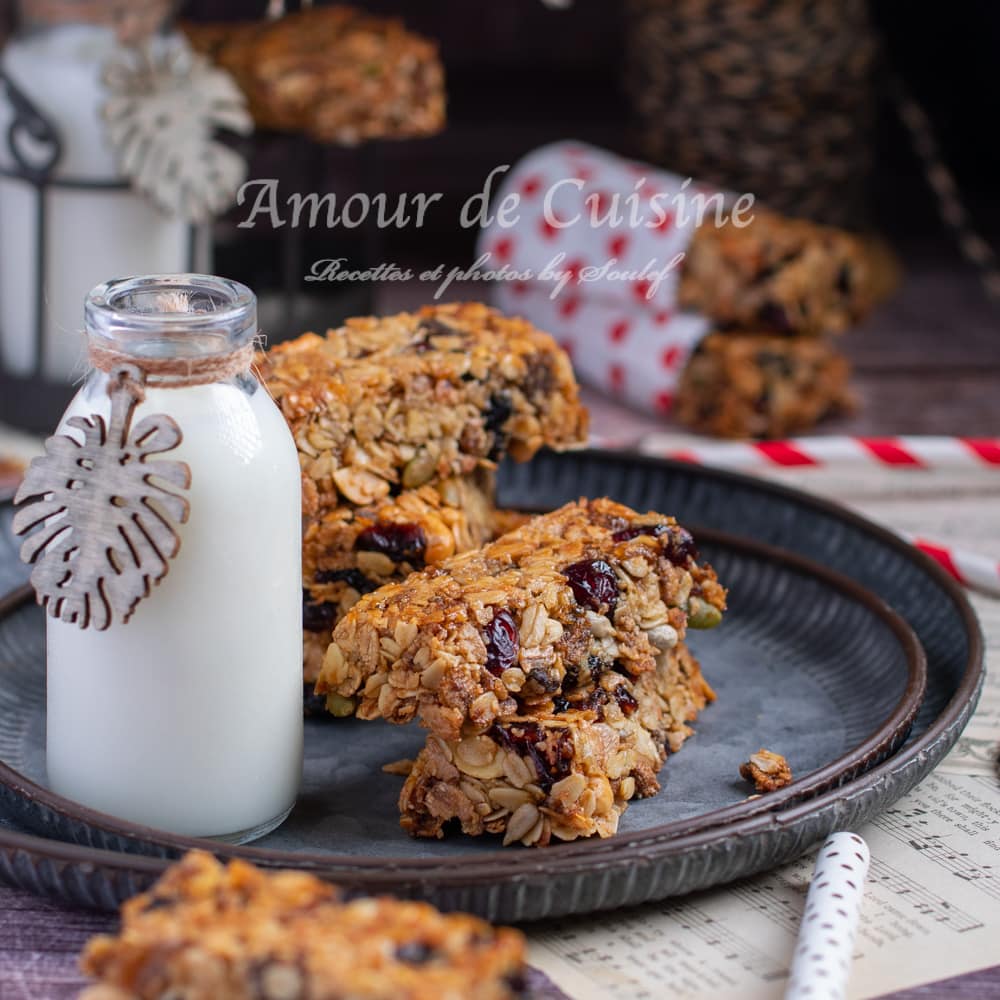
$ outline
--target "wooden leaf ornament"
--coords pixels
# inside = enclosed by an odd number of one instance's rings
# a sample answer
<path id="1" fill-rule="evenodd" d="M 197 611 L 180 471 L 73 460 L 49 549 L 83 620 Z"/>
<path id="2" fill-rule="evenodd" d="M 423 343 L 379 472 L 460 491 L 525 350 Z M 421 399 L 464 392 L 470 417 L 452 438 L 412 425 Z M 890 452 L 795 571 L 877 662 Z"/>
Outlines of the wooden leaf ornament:
<path id="1" fill-rule="evenodd" d="M 244 156 L 214 138 L 217 128 L 247 136 L 254 128 L 244 96 L 232 77 L 183 45 L 146 45 L 118 51 L 104 66 L 103 80 L 109 95 L 101 110 L 109 139 L 118 156 L 120 167 L 135 188 L 149 197 L 163 210 L 192 222 L 204 222 L 231 206 L 248 168 Z"/>
<path id="2" fill-rule="evenodd" d="M 21 559 L 34 566 L 30 577 L 40 604 L 54 617 L 84 628 L 106 629 L 116 620 L 126 624 L 139 601 L 148 596 L 152 585 L 162 580 L 181 545 L 176 526 L 187 521 L 190 503 L 180 494 L 190 488 L 190 470 L 185 462 L 149 459 L 178 447 L 183 432 L 168 415 L 150 415 L 131 427 L 135 407 L 144 399 L 144 374 L 134 365 L 120 365 L 109 374 L 110 417 L 107 425 L 100 415 L 69 418 L 67 425 L 82 433 L 83 443 L 66 434 L 56 434 L 45 441 L 45 455 L 33 460 L 15 497 L 14 533 L 27 536 L 20 549 Z"/>

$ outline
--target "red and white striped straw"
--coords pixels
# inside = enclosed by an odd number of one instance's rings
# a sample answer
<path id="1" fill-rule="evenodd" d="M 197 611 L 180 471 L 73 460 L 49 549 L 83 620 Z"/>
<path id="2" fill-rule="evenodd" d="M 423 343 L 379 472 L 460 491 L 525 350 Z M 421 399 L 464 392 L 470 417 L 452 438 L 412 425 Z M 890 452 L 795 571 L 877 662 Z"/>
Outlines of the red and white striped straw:
<path id="1" fill-rule="evenodd" d="M 1000 562 L 987 556 L 954 547 L 946 546 L 941 543 L 899 531 L 900 536 L 936 561 L 954 578 L 966 587 L 978 590 L 995 597 L 1000 597 Z"/>
<path id="2" fill-rule="evenodd" d="M 975 438 L 935 436 L 865 437 L 804 437 L 781 441 L 744 442 L 710 441 L 678 446 L 676 436 L 655 433 L 646 436 L 639 442 L 639 452 L 717 467 L 748 471 L 797 467 L 829 468 L 886 467 L 927 471 L 977 468 L 1000 472 L 1000 438 Z M 946 545 L 940 542 L 896 531 L 899 535 L 935 560 L 956 580 L 968 587 L 1000 598 L 1000 562 L 988 556 Z"/>
<path id="3" fill-rule="evenodd" d="M 678 446 L 675 435 L 654 433 L 643 437 L 638 446 L 642 453 L 720 467 L 750 469 L 755 468 L 809 466 L 817 467 L 858 465 L 920 469 L 992 468 L 1000 473 L 1000 438 L 984 438 L 933 436 L 865 437 L 832 436 L 801 437 L 787 440 L 754 442 L 706 441 Z"/>

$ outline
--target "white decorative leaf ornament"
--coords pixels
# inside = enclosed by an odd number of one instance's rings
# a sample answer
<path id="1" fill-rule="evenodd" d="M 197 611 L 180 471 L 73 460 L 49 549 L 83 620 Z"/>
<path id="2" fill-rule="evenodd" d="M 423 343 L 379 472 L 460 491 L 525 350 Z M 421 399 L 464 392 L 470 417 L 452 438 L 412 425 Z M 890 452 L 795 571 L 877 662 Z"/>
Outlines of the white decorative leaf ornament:
<path id="1" fill-rule="evenodd" d="M 196 223 L 206 221 L 231 206 L 248 170 L 243 157 L 213 137 L 217 128 L 248 135 L 254 127 L 243 94 L 231 76 L 182 44 L 164 47 L 148 43 L 122 49 L 105 64 L 103 80 L 110 93 L 102 109 L 110 140 L 119 157 L 120 168 L 134 186 L 166 211 Z"/>
<path id="2" fill-rule="evenodd" d="M 106 629 L 116 620 L 126 624 L 136 606 L 168 572 L 168 562 L 181 548 L 176 526 L 187 521 L 190 503 L 180 494 L 190 487 L 190 470 L 185 462 L 149 459 L 176 448 L 183 438 L 180 428 L 170 417 L 159 413 L 144 418 L 132 429 L 132 414 L 144 395 L 142 371 L 127 363 L 110 372 L 108 391 L 112 402 L 109 422 L 97 415 L 70 418 L 66 424 L 82 433 L 83 443 L 66 434 L 55 434 L 45 442 L 46 454 L 33 460 L 14 499 L 18 507 L 12 525 L 16 535 L 29 533 L 21 548 L 21 558 L 34 566 L 30 577 L 39 601 L 51 616 L 84 628 Z"/>

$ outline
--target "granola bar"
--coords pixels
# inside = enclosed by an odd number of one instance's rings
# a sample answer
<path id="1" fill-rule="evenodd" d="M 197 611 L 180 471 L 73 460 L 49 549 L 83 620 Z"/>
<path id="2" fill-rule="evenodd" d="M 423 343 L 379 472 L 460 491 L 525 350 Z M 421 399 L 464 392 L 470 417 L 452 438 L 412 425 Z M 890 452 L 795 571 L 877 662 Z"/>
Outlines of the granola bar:
<path id="1" fill-rule="evenodd" d="M 715 695 L 685 643 L 681 642 L 657 656 L 656 668 L 634 680 L 608 669 L 589 685 L 535 706 L 531 715 L 496 721 L 485 734 L 468 734 L 459 740 L 446 741 L 432 733 L 410 770 L 400 798 L 401 825 L 414 836 L 441 837 L 448 822 L 456 819 L 465 834 L 504 833 L 504 843 L 545 846 L 554 838 L 568 840 L 594 835 L 611 836 L 630 799 L 652 796 L 660 789 L 656 775 L 669 754 L 677 751 L 692 731 L 688 725 Z"/>
<path id="2" fill-rule="evenodd" d="M 313 689 L 335 624 L 362 595 L 374 591 L 386 583 L 405 579 L 410 572 L 435 564 L 452 555 L 477 547 L 496 536 L 498 512 L 492 507 L 493 474 L 482 469 L 472 476 L 449 479 L 362 507 L 343 504 L 322 517 L 305 521 L 303 537 L 304 645 L 303 674 L 307 712 L 323 712 L 323 699 L 313 700 Z M 333 696 L 327 699 L 326 708 L 336 715 L 350 715 L 354 701 Z"/>
<path id="3" fill-rule="evenodd" d="M 123 904 L 120 934 L 96 937 L 86 945 L 81 963 L 84 972 L 100 980 L 82 993 L 81 1000 L 165 1000 L 168 996 L 193 1000 L 344 1000 L 437 1000 L 441 998 L 507 1000 L 524 995 L 524 938 L 517 930 L 495 929 L 478 918 L 461 914 L 443 915 L 428 904 L 382 898 L 345 901 L 336 888 L 299 871 L 266 873 L 239 859 L 224 866 L 207 854 L 193 851 L 171 867 L 151 890 Z"/>
<path id="4" fill-rule="evenodd" d="M 613 835 L 630 798 L 653 795 L 660 789 L 656 776 L 662 762 L 658 749 L 643 726 L 612 702 L 599 720 L 593 711 L 568 710 L 559 714 L 508 718 L 494 723 L 487 732 L 449 741 L 430 733 L 405 783 L 400 796 L 401 826 L 416 837 L 443 837 L 445 823 L 457 819 L 464 834 L 503 834 L 503 843 L 545 846 L 553 839 L 568 840 L 595 835 L 606 837 Z"/>
<path id="5" fill-rule="evenodd" d="M 446 115 L 443 67 L 434 42 L 405 29 L 399 19 L 378 17 L 352 7 L 336 5 L 299 10 L 274 21 L 216 24 L 187 23 L 184 27 L 192 46 L 229 71 L 245 94 L 257 127 L 305 133 L 320 142 L 353 145 L 367 139 L 423 137 L 437 133 L 444 127 Z"/>
<path id="6" fill-rule="evenodd" d="M 534 519 L 479 550 L 456 557 L 362 598 L 337 625 L 316 686 L 317 695 L 332 692 L 344 697 L 360 696 L 358 717 L 404 723 L 419 715 L 426 726 L 445 739 L 459 739 L 464 730 L 486 731 L 497 719 L 530 712 L 555 696 L 586 687 L 611 667 L 633 678 L 655 669 L 657 651 L 674 647 L 688 627 L 712 627 L 720 621 L 726 595 L 710 567 L 699 565 L 693 539 L 674 519 L 653 513 L 643 515 L 607 499 L 577 501 Z"/>
<path id="7" fill-rule="evenodd" d="M 820 338 L 789 338 L 754 332 L 744 334 L 712 333 L 702 341 L 683 372 L 675 403 L 677 419 L 696 430 L 724 438 L 782 437 L 809 429 L 824 417 L 853 409 L 854 401 L 848 388 L 849 362 Z"/>
<path id="8" fill-rule="evenodd" d="M 862 317 L 872 305 L 877 294 L 872 286 L 866 249 L 858 239 L 841 230 L 758 210 L 749 226 L 703 224 L 694 232 L 681 273 L 678 295 L 681 304 L 703 312 L 721 325 L 763 330 L 779 334 L 818 334 L 841 331 Z"/>
<path id="9" fill-rule="evenodd" d="M 365 506 L 397 492 L 491 467 L 505 454 L 524 461 L 544 446 L 563 448 L 584 443 L 588 423 L 569 360 L 553 339 L 522 320 L 508 317 L 477 303 L 425 307 L 417 313 L 354 319 L 323 337 L 310 333 L 259 356 L 258 368 L 289 424 L 299 450 L 304 479 L 303 508 L 306 518 L 320 517 L 346 503 Z"/>

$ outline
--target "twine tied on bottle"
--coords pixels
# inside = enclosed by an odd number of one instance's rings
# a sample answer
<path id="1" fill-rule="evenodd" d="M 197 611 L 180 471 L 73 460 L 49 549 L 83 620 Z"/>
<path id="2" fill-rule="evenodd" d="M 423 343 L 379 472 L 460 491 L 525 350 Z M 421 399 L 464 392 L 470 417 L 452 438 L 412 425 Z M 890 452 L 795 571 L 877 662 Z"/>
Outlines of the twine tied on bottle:
<path id="1" fill-rule="evenodd" d="M 91 367 L 110 374 L 127 365 L 141 369 L 144 385 L 152 385 L 158 388 L 180 388 L 203 385 L 224 381 L 247 372 L 251 368 L 255 352 L 255 346 L 252 342 L 232 352 L 182 358 L 166 358 L 136 357 L 113 348 L 97 345 L 91 342 L 88 347 L 88 360 Z"/>

